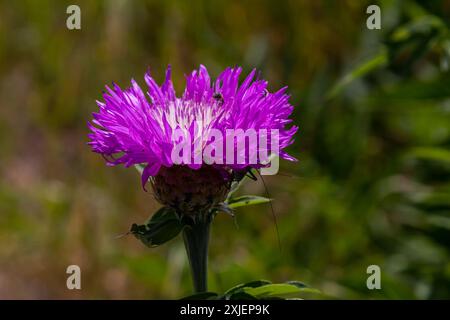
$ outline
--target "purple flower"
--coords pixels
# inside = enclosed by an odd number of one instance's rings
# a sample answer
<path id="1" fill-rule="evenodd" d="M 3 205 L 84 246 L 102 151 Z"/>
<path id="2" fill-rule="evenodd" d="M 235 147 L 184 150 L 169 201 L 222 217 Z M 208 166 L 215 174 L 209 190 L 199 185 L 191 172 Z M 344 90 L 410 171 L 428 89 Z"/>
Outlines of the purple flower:
<path id="1" fill-rule="evenodd" d="M 215 142 L 224 145 L 230 129 L 255 130 L 258 139 L 256 144 L 249 141 L 236 154 L 244 154 L 240 161 L 227 161 L 225 147 L 222 156 L 216 148 L 209 154 L 224 161 L 214 161 L 213 166 L 227 170 L 241 170 L 248 167 L 260 168 L 266 165 L 259 153 L 263 148 L 268 155 L 274 154 L 291 161 L 295 159 L 282 150 L 293 143 L 293 137 L 298 128 L 294 126 L 287 127 L 293 121 L 289 119 L 294 107 L 288 103 L 289 97 L 285 92 L 285 87 L 271 94 L 267 89 L 267 81 L 256 78 L 254 69 L 239 86 L 238 81 L 242 68 L 226 68 L 213 83 L 206 69 L 202 64 L 198 71 L 194 70 L 186 79 L 186 86 L 182 96 L 177 98 L 171 79 L 171 68 L 167 68 L 165 81 L 160 87 L 148 72 L 144 77 L 148 87 L 148 98 L 133 79 L 130 88 L 123 90 L 115 83 L 111 88 L 106 86 L 107 91 L 103 95 L 104 102 L 97 101 L 99 112 L 93 114 L 93 119 L 89 126 L 91 131 L 89 144 L 94 152 L 102 154 L 109 165 L 123 164 L 127 167 L 132 165 L 141 164 L 145 165 L 142 175 L 142 183 L 144 187 L 150 176 L 156 176 L 162 167 L 169 168 L 178 163 L 173 158 L 173 150 L 179 142 L 184 141 L 196 146 L 190 154 L 179 153 L 186 159 L 182 164 L 196 170 L 209 163 L 204 159 L 198 160 L 198 151 L 203 152 L 212 141 L 207 133 L 215 132 L 223 134 L 223 140 Z M 268 136 L 272 129 L 277 132 L 277 144 L 270 140 L 265 146 L 259 142 L 264 129 Z M 173 139 L 175 131 L 181 132 L 177 139 Z M 250 154 L 256 155 L 256 161 Z M 235 147 L 237 142 L 232 140 Z"/>

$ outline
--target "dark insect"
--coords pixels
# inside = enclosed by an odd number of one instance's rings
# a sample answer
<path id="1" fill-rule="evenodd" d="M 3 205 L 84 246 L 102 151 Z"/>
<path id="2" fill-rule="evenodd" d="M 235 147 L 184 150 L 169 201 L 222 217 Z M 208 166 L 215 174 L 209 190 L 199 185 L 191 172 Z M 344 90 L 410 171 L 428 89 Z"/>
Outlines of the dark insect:
<path id="1" fill-rule="evenodd" d="M 224 103 L 224 99 L 221 93 L 214 93 L 213 98 L 217 101 L 219 105 L 222 105 Z"/>
<path id="2" fill-rule="evenodd" d="M 257 178 L 253 172 L 254 169 L 250 167 L 247 167 L 241 170 L 233 170 L 232 176 L 232 180 L 235 181 L 239 182 L 245 177 L 247 177 L 255 181 L 257 181 Z"/>
<path id="3" fill-rule="evenodd" d="M 269 92 L 266 88 L 265 90 L 264 88 L 263 95 L 264 98 L 268 96 Z"/>

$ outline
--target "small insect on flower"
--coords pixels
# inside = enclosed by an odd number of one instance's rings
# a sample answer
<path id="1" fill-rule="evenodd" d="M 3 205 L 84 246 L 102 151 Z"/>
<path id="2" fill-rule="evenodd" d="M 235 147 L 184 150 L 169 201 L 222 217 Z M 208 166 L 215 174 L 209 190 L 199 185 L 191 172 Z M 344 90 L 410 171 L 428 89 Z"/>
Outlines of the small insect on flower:
<path id="1" fill-rule="evenodd" d="M 253 168 L 252 167 L 248 167 L 241 170 L 234 170 L 232 174 L 232 177 L 233 181 L 240 182 L 244 177 L 248 177 L 256 182 L 257 178 L 253 172 Z"/>
<path id="2" fill-rule="evenodd" d="M 218 93 L 215 93 L 213 96 L 213 97 L 221 106 L 224 102 L 224 100 L 222 94 Z"/>
<path id="3" fill-rule="evenodd" d="M 92 150 L 103 155 L 109 166 L 122 164 L 127 167 L 140 164 L 144 166 L 141 179 L 143 188 L 150 181 L 156 197 L 163 205 L 172 207 L 182 214 L 194 214 L 198 211 L 206 211 L 225 199 L 233 180 L 251 174 L 251 169 L 258 169 L 268 166 L 264 159 L 274 155 L 291 161 L 296 160 L 283 150 L 293 143 L 293 137 L 298 128 L 294 125 L 290 126 L 293 107 L 289 102 L 285 87 L 275 92 L 269 92 L 267 81 L 255 77 L 257 70 L 253 70 L 239 85 L 240 68 L 227 68 L 212 82 L 206 68 L 202 66 L 186 77 L 186 85 L 182 95 L 177 98 L 171 78 L 171 67 L 167 68 L 165 81 L 159 86 L 148 72 L 144 77 L 148 87 L 147 96 L 133 79 L 129 88 L 123 90 L 117 85 L 107 86 L 102 101 L 97 101 L 99 111 L 93 114 L 93 119 L 89 124 L 90 132 L 89 137 Z M 175 148 L 180 141 L 188 141 L 188 148 L 182 150 L 183 163 L 179 163 L 173 156 Z M 228 145 L 229 130 L 239 130 L 244 133 L 243 143 L 239 143 L 239 137 Z M 199 153 L 207 153 L 216 161 L 196 161 Z M 273 140 L 262 143 L 262 139 L 268 136 L 267 132 L 277 132 L 276 144 Z M 227 157 L 230 145 L 237 155 L 233 155 L 231 162 Z M 249 133 L 255 133 L 255 139 L 248 138 Z M 211 147 L 212 140 L 217 140 L 214 148 Z"/>

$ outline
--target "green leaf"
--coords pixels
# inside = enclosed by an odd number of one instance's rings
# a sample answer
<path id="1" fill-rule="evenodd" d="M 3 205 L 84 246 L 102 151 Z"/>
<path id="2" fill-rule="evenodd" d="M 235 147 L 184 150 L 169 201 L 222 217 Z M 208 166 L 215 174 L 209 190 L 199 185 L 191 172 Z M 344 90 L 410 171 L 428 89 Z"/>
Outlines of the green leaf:
<path id="1" fill-rule="evenodd" d="M 336 85 L 334 85 L 327 95 L 328 100 L 329 99 L 333 98 L 343 91 L 350 83 L 357 79 L 365 76 L 373 71 L 386 65 L 388 61 L 388 56 L 385 50 L 382 50 L 378 55 L 360 65 L 353 70 L 349 73 L 344 76 Z"/>
<path id="2" fill-rule="evenodd" d="M 133 224 L 130 231 L 133 235 L 148 247 L 156 247 L 176 237 L 183 229 L 183 225 L 173 209 L 167 207 L 163 207 L 156 212 L 144 225 Z"/>
<path id="3" fill-rule="evenodd" d="M 266 280 L 256 280 L 254 281 L 253 281 L 237 285 L 236 286 L 231 288 L 224 293 L 225 296 L 228 296 L 238 292 L 245 288 L 254 288 L 269 284 L 271 284 L 271 282 Z"/>
<path id="4" fill-rule="evenodd" d="M 426 220 L 429 224 L 438 228 L 442 228 L 445 229 L 450 230 L 450 218 L 443 216 L 437 215 L 433 215 L 435 216 L 430 216 L 426 217 Z"/>
<path id="5" fill-rule="evenodd" d="M 229 208 L 233 209 L 239 207 L 258 204 L 270 202 L 272 200 L 271 199 L 259 196 L 255 196 L 246 195 L 238 197 L 228 200 L 228 204 Z"/>
<path id="6" fill-rule="evenodd" d="M 200 292 L 202 293 L 198 293 L 181 298 L 180 300 L 211 300 L 216 299 L 220 296 L 217 293 L 213 292 Z"/>
<path id="7" fill-rule="evenodd" d="M 284 283 L 286 284 L 270 284 L 254 288 L 244 288 L 243 291 L 259 299 L 284 298 L 295 297 L 302 293 L 320 293 L 320 291 L 316 289 L 305 287 L 300 287 L 294 284 Z"/>
<path id="8" fill-rule="evenodd" d="M 417 158 L 427 160 L 437 161 L 441 162 L 450 163 L 450 151 L 442 148 L 432 147 L 418 147 L 420 148 L 415 148 L 411 150 L 409 154 L 414 157 Z"/>
<path id="9" fill-rule="evenodd" d="M 405 41 L 415 35 L 420 34 L 425 34 L 430 33 L 433 29 L 442 30 L 444 31 L 446 28 L 445 23 L 436 16 L 428 15 L 423 16 L 395 29 L 391 34 L 390 39 L 394 42 L 398 42 Z"/>

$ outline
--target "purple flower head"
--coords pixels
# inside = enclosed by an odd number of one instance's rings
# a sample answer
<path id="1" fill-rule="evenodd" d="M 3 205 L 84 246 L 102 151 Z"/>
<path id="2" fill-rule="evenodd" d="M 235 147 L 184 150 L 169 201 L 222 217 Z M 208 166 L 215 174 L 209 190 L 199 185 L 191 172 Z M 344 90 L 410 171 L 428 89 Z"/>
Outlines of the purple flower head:
<path id="1" fill-rule="evenodd" d="M 258 169 L 267 165 L 260 152 L 264 151 L 269 155 L 276 155 L 291 161 L 295 159 L 282 150 L 293 143 L 293 137 L 298 128 L 294 126 L 287 127 L 293 121 L 289 119 L 294 107 L 288 103 L 289 97 L 285 92 L 286 87 L 272 93 L 267 90 L 267 81 L 255 78 L 256 70 L 252 71 L 239 86 L 238 81 L 242 68 L 226 68 L 213 83 L 206 68 L 202 65 L 196 70 L 186 77 L 186 86 L 182 97 L 177 97 L 171 79 L 171 68 L 167 68 L 165 81 L 160 87 L 148 73 L 144 76 L 148 87 L 147 97 L 137 83 L 132 79 L 130 88 L 124 90 L 115 84 L 111 87 L 106 86 L 107 91 L 103 95 L 104 102 L 97 101 L 99 112 L 93 114 L 93 119 L 89 126 L 91 131 L 89 144 L 94 152 L 102 154 L 109 165 L 123 164 L 127 167 L 132 165 L 141 164 L 145 165 L 142 175 L 142 183 L 144 187 L 150 176 L 156 176 L 162 167 L 169 168 L 176 164 L 183 164 L 195 170 L 207 164 L 228 170 L 239 170 L 250 167 Z M 256 133 L 256 139 L 244 138 L 244 144 L 239 144 L 237 139 L 231 139 L 233 147 L 237 148 L 232 160 L 226 159 L 230 130 Z M 180 163 L 174 160 L 174 148 L 188 144 L 189 149 L 182 149 L 180 153 L 175 152 L 184 160 Z M 206 152 L 216 160 L 211 163 L 210 158 L 197 158 Z M 272 132 L 276 132 L 276 142 L 268 138 Z M 210 148 L 214 140 L 217 147 Z M 267 138 L 265 143 L 261 143 L 261 138 Z M 235 161 L 240 154 L 240 161 Z"/>

